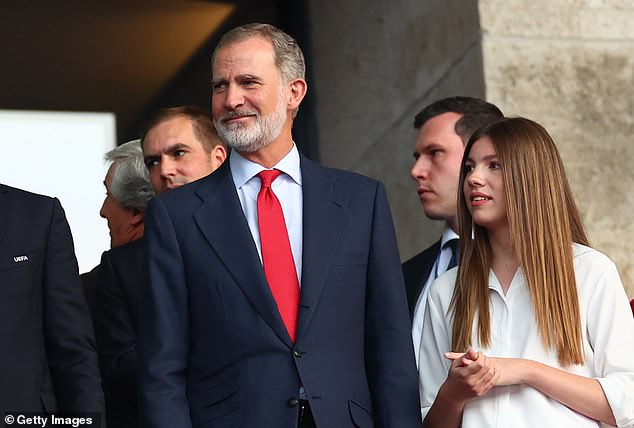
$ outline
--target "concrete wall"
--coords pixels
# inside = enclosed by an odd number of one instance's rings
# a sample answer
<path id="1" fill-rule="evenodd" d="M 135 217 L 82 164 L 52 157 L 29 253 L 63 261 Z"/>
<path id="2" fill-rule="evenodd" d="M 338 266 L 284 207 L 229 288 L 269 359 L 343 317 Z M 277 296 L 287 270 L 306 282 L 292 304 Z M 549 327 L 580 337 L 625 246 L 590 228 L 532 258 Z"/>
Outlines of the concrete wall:
<path id="1" fill-rule="evenodd" d="M 617 264 L 628 294 L 634 298 L 634 174 L 632 167 L 634 159 L 634 17 L 634 3 L 630 0 L 561 0 L 553 2 L 546 0 L 481 0 L 479 4 L 483 36 L 482 41 L 487 98 L 501 107 L 506 114 L 526 116 L 539 122 L 551 133 L 561 152 L 574 193 L 592 244 L 609 255 Z"/>
<path id="2" fill-rule="evenodd" d="M 394 2 L 379 0 L 310 0 L 310 7 L 320 134 L 320 151 L 323 163 L 360 172 L 382 180 L 387 186 L 403 259 L 410 257 L 438 238 L 442 225 L 426 219 L 419 204 L 413 181 L 409 178 L 414 140 L 413 117 L 424 105 L 438 98 L 453 95 L 485 97 L 500 106 L 507 115 L 523 115 L 542 123 L 552 134 L 559 146 L 592 243 L 616 261 L 629 294 L 634 297 L 634 202 L 634 175 L 629 163 L 634 160 L 634 143 L 629 141 L 634 134 L 634 25 L 634 5 L 631 0 L 425 0 L 398 0 Z"/>
<path id="3" fill-rule="evenodd" d="M 324 164 L 357 171 L 379 179 L 386 184 L 398 235 L 402 259 L 408 258 L 438 239 L 443 224 L 427 220 L 419 203 L 414 183 L 409 176 L 416 133 L 413 127 L 414 115 L 426 104 L 440 97 L 461 94 L 484 97 L 484 83 L 477 4 L 458 0 L 398 0 L 392 3 L 381 0 L 311 0 L 311 10 L 314 63 L 313 68 L 317 89 L 321 159 Z"/>

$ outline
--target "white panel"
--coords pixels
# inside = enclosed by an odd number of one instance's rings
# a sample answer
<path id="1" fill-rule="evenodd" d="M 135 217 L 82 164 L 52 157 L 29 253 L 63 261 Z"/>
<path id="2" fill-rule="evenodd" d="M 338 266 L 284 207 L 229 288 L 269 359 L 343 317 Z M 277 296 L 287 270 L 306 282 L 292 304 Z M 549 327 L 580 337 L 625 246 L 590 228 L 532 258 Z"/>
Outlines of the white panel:
<path id="1" fill-rule="evenodd" d="M 0 110 L 0 183 L 59 198 L 65 210 L 73 235 L 80 272 L 87 272 L 99 263 L 101 253 L 109 248 L 110 241 L 106 221 L 98 215 L 105 193 L 103 182 L 107 167 L 103 159 L 104 154 L 115 146 L 115 116 L 110 113 L 82 113 L 14 111 Z"/>

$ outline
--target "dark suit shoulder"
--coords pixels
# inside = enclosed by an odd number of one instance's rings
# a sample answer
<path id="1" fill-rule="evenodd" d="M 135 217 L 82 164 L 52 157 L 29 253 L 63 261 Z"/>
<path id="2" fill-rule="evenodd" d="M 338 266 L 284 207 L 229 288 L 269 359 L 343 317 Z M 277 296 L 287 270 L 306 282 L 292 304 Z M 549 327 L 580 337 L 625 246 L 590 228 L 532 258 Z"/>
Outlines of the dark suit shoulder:
<path id="1" fill-rule="evenodd" d="M 436 258 L 438 252 L 440 248 L 441 241 L 439 240 L 424 250 L 403 263 L 402 266 L 410 315 L 412 314 L 420 293 L 430 273 Z"/>
<path id="2" fill-rule="evenodd" d="M 302 174 L 310 174 L 321 175 L 326 178 L 330 178 L 347 183 L 353 184 L 377 186 L 378 180 L 361 174 L 356 172 L 329 167 L 325 166 L 301 156 L 301 162 Z"/>
<path id="3" fill-rule="evenodd" d="M 0 192 L 4 193 L 17 200 L 22 201 L 35 202 L 39 202 L 45 204 L 51 204 L 54 202 L 55 198 L 48 196 L 9 186 L 0 184 Z"/>
<path id="4" fill-rule="evenodd" d="M 402 264 L 404 270 L 408 270 L 413 269 L 418 266 L 427 262 L 431 259 L 433 264 L 436 255 L 440 248 L 441 241 L 439 240 L 433 244 L 414 256 L 409 259 Z"/>
<path id="5" fill-rule="evenodd" d="M 135 257 L 142 253 L 143 249 L 143 238 L 141 238 L 119 246 L 118 246 L 107 251 L 104 255 L 111 259 L 119 260 L 121 259 L 125 260 L 131 257 Z"/>
<path id="6" fill-rule="evenodd" d="M 55 198 L 38 194 L 4 185 L 0 185 L 0 239 L 3 243 L 2 250 L 19 250 L 39 250 L 44 254 L 44 246 L 47 242 L 45 238 L 50 234 L 54 223 L 62 221 L 59 226 L 68 228 L 63 209 L 59 201 Z"/>

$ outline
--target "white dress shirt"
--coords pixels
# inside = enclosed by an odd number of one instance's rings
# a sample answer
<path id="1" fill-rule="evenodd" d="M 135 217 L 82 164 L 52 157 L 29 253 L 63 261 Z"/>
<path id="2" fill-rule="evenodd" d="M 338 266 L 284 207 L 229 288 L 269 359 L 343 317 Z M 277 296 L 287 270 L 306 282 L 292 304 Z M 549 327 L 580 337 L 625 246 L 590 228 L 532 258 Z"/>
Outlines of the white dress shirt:
<path id="1" fill-rule="evenodd" d="M 574 266 L 581 314 L 584 365 L 565 367 L 560 366 L 555 350 L 545 348 L 537 326 L 529 292 L 521 267 L 515 275 L 506 294 L 492 271 L 489 276 L 491 323 L 491 346 L 487 348 L 480 345 L 477 339 L 477 325 L 474 320 L 472 347 L 492 357 L 523 358 L 536 361 L 583 376 L 597 379 L 602 387 L 619 427 L 634 427 L 634 321 L 623 286 L 614 263 L 599 251 L 573 243 Z M 527 385 L 497 386 L 482 397 L 471 400 L 465 405 L 462 422 L 462 428 L 511 427 L 539 428 L 596 427 L 601 424 L 574 411 Z M 457 270 L 451 270 L 433 283 L 428 298 L 420 350 L 420 388 L 422 413 L 425 417 L 447 375 L 450 363 L 443 354 L 451 349 L 452 316 L 449 309 L 455 283 Z"/>
<path id="2" fill-rule="evenodd" d="M 292 150 L 272 168 L 284 172 L 273 181 L 271 187 L 280 202 L 285 220 L 299 284 L 301 284 L 302 261 L 303 207 L 302 181 L 299 152 L 294 144 Z M 246 159 L 235 150 L 231 152 L 229 161 L 233 179 L 241 205 L 262 262 L 262 256 L 257 211 L 257 198 L 261 185 L 258 173 L 266 169 L 261 165 Z"/>
<path id="3" fill-rule="evenodd" d="M 436 257 L 434 264 L 418 297 L 413 314 L 412 327 L 412 335 L 417 366 L 418 365 L 419 355 L 419 348 L 420 344 L 427 298 L 430 287 L 437 277 L 446 271 L 452 256 L 451 246 L 445 248 L 445 244 L 452 239 L 458 239 L 458 235 L 448 226 L 443 232 L 441 240 L 440 250 Z"/>

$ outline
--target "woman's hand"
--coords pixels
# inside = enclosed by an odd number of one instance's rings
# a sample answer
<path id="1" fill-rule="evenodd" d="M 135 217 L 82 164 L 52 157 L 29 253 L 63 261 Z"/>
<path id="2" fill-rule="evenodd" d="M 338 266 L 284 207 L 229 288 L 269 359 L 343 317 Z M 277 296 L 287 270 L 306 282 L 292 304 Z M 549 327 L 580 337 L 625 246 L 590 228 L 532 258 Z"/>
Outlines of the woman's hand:
<path id="1" fill-rule="evenodd" d="M 452 361 L 446 380 L 441 386 L 435 400 L 426 416 L 423 426 L 427 428 L 446 427 L 460 427 L 464 406 L 470 400 L 485 395 L 494 385 L 496 373 L 488 358 L 483 354 L 471 349 L 465 353 L 445 353 L 446 357 Z"/>
<path id="2" fill-rule="evenodd" d="M 525 360 L 513 358 L 500 358 L 486 357 L 483 353 L 479 352 L 477 354 L 482 356 L 487 366 L 491 367 L 495 374 L 493 380 L 494 386 L 515 385 L 525 383 L 524 377 L 525 375 Z M 468 353 L 464 354 L 452 352 L 445 353 L 446 358 L 454 361 L 461 360 L 465 365 L 474 363 L 473 359 L 468 358 Z"/>
<path id="3" fill-rule="evenodd" d="M 494 363 L 494 359 L 487 358 L 483 353 L 470 349 L 465 354 L 449 352 L 445 353 L 445 357 L 452 361 L 448 376 L 443 387 L 447 387 L 447 392 L 454 396 L 457 400 L 466 402 L 471 399 L 485 395 L 492 387 L 496 385 L 496 381 L 499 377 L 498 372 Z"/>
<path id="4" fill-rule="evenodd" d="M 467 367 L 478 366 L 477 362 L 480 361 L 480 365 L 488 367 L 494 374 L 491 380 L 484 385 L 475 383 L 471 390 L 486 393 L 494 386 L 525 384 L 540 391 L 547 396 L 580 413 L 592 419 L 611 425 L 616 425 L 615 418 L 600 384 L 596 379 L 581 376 L 531 360 L 518 358 L 498 358 L 486 357 L 481 353 L 470 350 L 464 354 L 448 352 L 444 356 L 453 361 L 450 370 L 450 377 L 455 364 L 458 367 Z M 472 385 L 471 381 L 465 384 Z"/>

